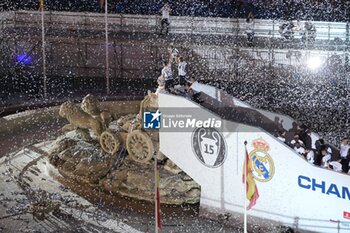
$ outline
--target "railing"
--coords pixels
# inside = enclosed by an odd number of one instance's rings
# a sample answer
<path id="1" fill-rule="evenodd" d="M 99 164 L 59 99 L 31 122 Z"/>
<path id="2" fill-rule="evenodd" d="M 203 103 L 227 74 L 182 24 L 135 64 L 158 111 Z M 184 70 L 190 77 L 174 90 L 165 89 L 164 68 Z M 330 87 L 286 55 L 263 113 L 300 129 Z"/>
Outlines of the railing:
<path id="1" fill-rule="evenodd" d="M 246 23 L 245 19 L 229 18 L 199 17 L 177 17 L 173 16 L 171 19 L 170 33 L 175 34 L 210 35 L 241 36 L 245 36 Z M 54 25 L 56 29 L 65 28 L 69 28 L 72 30 L 104 30 L 104 15 L 97 13 L 53 12 L 47 12 L 45 18 L 46 25 Z M 109 28 L 110 32 L 116 32 L 120 31 L 129 32 L 138 32 L 157 33 L 160 25 L 160 16 L 154 15 L 133 15 L 109 14 L 108 18 L 109 22 Z M 337 38 L 344 42 L 349 40 L 348 23 L 338 22 L 328 22 L 312 21 L 311 23 L 316 27 L 316 40 L 323 41 L 333 41 Z M 37 27 L 40 22 L 40 13 L 32 11 L 19 11 L 17 12 L 4 12 L 0 13 L 0 19 L 2 22 L 5 18 L 8 22 L 16 22 L 16 27 Z M 279 26 L 287 21 L 255 19 L 255 36 L 261 38 L 268 38 L 275 39 L 282 38 L 279 32 Z M 306 21 L 300 21 L 293 24 L 302 27 Z M 301 35 L 296 31 L 295 38 L 300 39 Z"/>
<path id="2" fill-rule="evenodd" d="M 301 33 L 295 32 L 295 40 L 291 41 L 286 41 L 282 40 L 279 30 L 279 25 L 283 22 L 272 20 L 256 20 L 255 25 L 255 37 L 260 40 L 264 40 L 258 48 L 253 49 L 249 48 L 245 48 L 244 44 L 240 46 L 240 50 L 244 50 L 249 54 L 258 62 L 263 60 L 271 64 L 292 65 L 304 65 L 308 57 L 319 56 L 325 61 L 332 55 L 338 55 L 344 64 L 345 63 L 347 54 L 349 37 L 349 28 L 347 23 L 322 22 L 312 22 L 315 26 L 317 31 L 316 38 L 317 50 L 312 50 L 313 46 L 309 47 L 309 45 L 300 43 Z M 241 38 L 246 36 L 245 30 L 246 24 L 244 19 L 216 18 L 184 17 L 171 17 L 170 33 L 174 35 L 183 34 L 199 35 L 203 36 L 216 35 L 234 36 L 236 38 Z M 47 11 L 45 21 L 48 36 L 54 32 L 62 30 L 67 36 L 77 31 L 79 37 L 79 32 L 83 33 L 88 31 L 94 37 L 102 37 L 104 34 L 104 15 L 96 13 L 49 12 Z M 159 31 L 160 17 L 153 15 L 148 16 L 142 15 L 132 15 L 110 14 L 108 18 L 109 22 L 109 31 L 113 37 L 113 33 L 117 33 L 124 32 L 125 34 L 137 32 L 140 33 L 150 33 L 155 34 Z M 20 12 L 8 12 L 0 13 L 0 19 L 5 26 L 2 27 L 11 29 L 15 26 L 17 31 L 33 29 L 38 32 L 41 20 L 39 12 L 18 11 Z M 272 47 L 273 44 L 280 44 L 284 45 L 297 46 L 294 48 L 289 48 L 291 51 L 285 49 L 281 50 Z M 215 69 L 227 69 L 227 65 L 224 67 L 225 61 L 221 61 L 217 64 L 209 65 Z M 228 46 L 227 51 L 233 50 L 232 42 L 238 40 L 227 40 L 226 45 L 220 46 Z M 199 48 L 197 52 L 200 53 L 206 52 Z M 215 54 L 215 56 L 220 58 L 221 54 Z M 300 21 L 299 24 L 303 25 L 305 21 Z M 196 45 L 192 46 L 196 51 Z"/>

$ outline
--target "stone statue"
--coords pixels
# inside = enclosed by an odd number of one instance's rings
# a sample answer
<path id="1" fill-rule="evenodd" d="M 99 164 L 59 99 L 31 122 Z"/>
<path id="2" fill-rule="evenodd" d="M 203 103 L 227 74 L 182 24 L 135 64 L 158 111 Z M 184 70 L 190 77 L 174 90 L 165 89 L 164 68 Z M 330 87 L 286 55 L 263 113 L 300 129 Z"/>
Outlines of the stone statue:
<path id="1" fill-rule="evenodd" d="M 59 113 L 60 116 L 66 118 L 69 122 L 69 124 L 65 125 L 62 129 L 63 132 L 70 131 L 76 129 L 88 129 L 92 130 L 95 134 L 96 136 L 100 136 L 101 132 L 102 134 L 103 128 L 102 123 L 97 119 L 96 119 L 89 114 L 85 112 L 80 108 L 73 103 L 73 102 L 68 101 L 64 103 L 63 103 L 60 108 Z"/>
<path id="2" fill-rule="evenodd" d="M 113 120 L 113 117 L 110 111 L 104 110 L 100 110 L 100 104 L 96 97 L 90 94 L 86 95 L 88 96 L 85 96 L 81 104 L 81 109 L 85 112 L 89 114 L 100 121 L 104 126 L 106 128 L 108 128 L 109 123 Z"/>
<path id="3" fill-rule="evenodd" d="M 48 153 L 50 163 L 55 166 L 63 177 L 82 184 L 89 184 L 109 193 L 143 200 L 152 201 L 154 193 L 154 161 L 152 165 L 154 156 L 164 164 L 160 166 L 161 178 L 160 188 L 162 186 L 161 200 L 163 204 L 177 205 L 198 203 L 200 199 L 200 186 L 183 172 L 179 167 L 159 151 L 159 131 L 147 131 L 142 129 L 142 116 L 144 111 L 156 111 L 158 107 L 158 96 L 149 94 L 144 99 L 136 111 L 119 117 L 119 119 L 113 119 L 110 112 L 100 110 L 98 100 L 91 95 L 86 96 L 80 106 L 68 101 L 62 104 L 59 112 L 60 116 L 64 117 L 70 122 L 61 130 L 66 131 L 75 129 L 75 134 L 63 134 L 53 143 Z M 85 140 L 82 136 L 90 135 L 90 129 L 98 136 L 99 146 L 94 140 Z M 52 207 L 48 204 L 48 208 L 36 210 L 40 214 L 45 211 L 51 211 Z"/>
<path id="4" fill-rule="evenodd" d="M 143 112 L 147 110 L 148 111 L 157 110 L 159 106 L 158 103 L 158 96 L 156 95 L 154 95 L 150 92 L 148 92 L 148 95 L 144 97 L 145 98 L 141 101 L 140 108 L 138 116 L 138 120 L 140 121 L 142 120 Z"/>

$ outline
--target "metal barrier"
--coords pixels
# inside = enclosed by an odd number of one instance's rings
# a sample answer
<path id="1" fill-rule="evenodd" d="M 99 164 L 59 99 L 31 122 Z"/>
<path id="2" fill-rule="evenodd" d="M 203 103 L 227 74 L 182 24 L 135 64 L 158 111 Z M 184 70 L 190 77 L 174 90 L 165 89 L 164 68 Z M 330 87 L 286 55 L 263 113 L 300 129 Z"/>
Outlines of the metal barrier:
<path id="1" fill-rule="evenodd" d="M 245 19 L 229 18 L 199 17 L 181 17 L 175 16 L 171 18 L 171 34 L 178 34 L 207 35 L 245 36 L 246 23 Z M 47 12 L 45 22 L 47 25 L 51 25 L 58 28 L 68 28 L 72 30 L 104 30 L 104 15 L 96 13 L 57 12 Z M 139 32 L 156 33 L 159 26 L 160 16 L 154 15 L 133 15 L 109 14 L 108 18 L 109 22 L 109 28 L 110 32 L 116 32 L 120 31 L 131 32 Z M 349 40 L 348 23 L 338 22 L 330 22 L 310 21 L 315 26 L 317 33 L 316 40 L 325 41 L 332 41 L 336 39 L 344 42 Z M 25 26 L 26 27 L 36 27 L 40 22 L 40 13 L 31 11 L 19 11 L 15 12 L 0 12 L 0 21 L 6 20 L 10 24 L 15 22 L 17 27 Z M 279 26 L 287 21 L 255 19 L 255 36 L 263 38 L 282 38 L 279 31 Z M 298 27 L 302 27 L 306 21 L 293 22 Z M 295 34 L 295 38 L 302 38 L 298 31 Z"/>

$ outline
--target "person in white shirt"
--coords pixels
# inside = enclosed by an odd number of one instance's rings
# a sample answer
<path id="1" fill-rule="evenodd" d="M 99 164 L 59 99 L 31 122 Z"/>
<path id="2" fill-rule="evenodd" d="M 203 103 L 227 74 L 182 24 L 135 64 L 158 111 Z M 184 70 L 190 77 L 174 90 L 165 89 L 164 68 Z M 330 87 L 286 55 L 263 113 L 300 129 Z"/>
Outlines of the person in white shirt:
<path id="1" fill-rule="evenodd" d="M 297 141 L 294 145 L 294 148 L 293 148 L 298 154 L 303 156 L 305 152 L 305 150 L 302 144 L 298 142 Z"/>
<path id="2" fill-rule="evenodd" d="M 340 146 L 340 155 L 342 159 L 347 158 L 348 152 L 350 148 L 349 141 L 349 139 L 348 138 L 344 138 Z"/>
<path id="3" fill-rule="evenodd" d="M 278 132 L 278 134 L 277 139 L 285 143 L 286 141 L 286 131 L 284 130 L 282 130 Z"/>
<path id="4" fill-rule="evenodd" d="M 331 160 L 331 156 L 327 151 L 327 149 L 322 149 L 321 152 L 322 160 L 321 167 L 328 168 L 330 160 Z"/>
<path id="5" fill-rule="evenodd" d="M 299 144 L 303 147 L 304 147 L 304 143 L 300 140 L 299 135 L 298 133 L 295 133 L 293 139 L 290 143 L 293 148 L 297 142 Z"/>
<path id="6" fill-rule="evenodd" d="M 349 143 L 349 139 L 346 137 L 345 137 L 342 142 L 340 146 L 340 154 L 341 162 L 344 172 L 346 172 L 346 174 L 349 170 L 349 164 L 350 160 L 349 155 L 348 157 L 350 147 Z"/>
<path id="7" fill-rule="evenodd" d="M 329 162 L 331 163 L 329 163 L 329 168 L 332 169 L 337 172 L 341 172 L 343 171 L 342 168 L 342 164 L 340 163 L 341 159 L 338 160 Z"/>
<path id="8" fill-rule="evenodd" d="M 184 61 L 183 57 L 179 56 L 178 56 L 176 61 L 178 65 L 178 80 L 180 85 L 182 86 L 186 84 L 187 74 L 187 68 L 186 70 L 187 65 L 186 61 Z"/>
<path id="9" fill-rule="evenodd" d="M 170 19 L 171 8 L 170 7 L 166 0 L 164 5 L 160 10 L 161 14 L 162 12 L 161 29 L 161 34 L 163 34 L 164 29 L 165 31 L 165 35 L 167 35 L 169 31 Z"/>
<path id="10" fill-rule="evenodd" d="M 164 61 L 163 64 L 163 68 L 161 72 L 162 79 L 164 80 L 165 84 L 165 90 L 169 91 L 171 89 L 174 87 L 173 72 L 172 74 L 171 62 Z"/>
<path id="11" fill-rule="evenodd" d="M 308 162 L 314 164 L 315 160 L 315 155 L 314 151 L 308 148 L 304 150 L 306 151 L 305 152 L 306 158 Z"/>
<path id="12" fill-rule="evenodd" d="M 179 55 L 179 50 L 177 48 L 173 47 L 173 43 L 171 43 L 171 48 L 169 48 L 169 53 L 171 53 L 172 58 L 176 59 Z"/>

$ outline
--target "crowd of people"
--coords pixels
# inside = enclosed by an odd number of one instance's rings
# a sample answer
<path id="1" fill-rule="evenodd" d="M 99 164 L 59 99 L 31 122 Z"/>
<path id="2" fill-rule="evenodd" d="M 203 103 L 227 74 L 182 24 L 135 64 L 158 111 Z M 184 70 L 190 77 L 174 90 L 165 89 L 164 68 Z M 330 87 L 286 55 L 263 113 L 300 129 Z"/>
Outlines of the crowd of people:
<path id="1" fill-rule="evenodd" d="M 304 124 L 303 128 L 295 129 L 288 132 L 279 132 L 277 136 L 283 138 L 286 133 L 288 135 L 286 143 L 292 147 L 311 162 L 317 165 L 339 169 L 337 162 L 341 161 L 342 166 L 341 170 L 348 173 L 348 162 L 344 162 L 345 152 L 340 153 L 334 148 L 340 148 L 340 142 L 344 141 L 347 136 L 350 123 L 349 117 L 350 109 L 350 105 L 348 100 L 349 84 L 347 79 L 348 73 L 343 66 L 330 66 L 317 73 L 307 72 L 303 69 L 291 69 L 271 67 L 248 68 L 246 66 L 237 78 L 228 81 L 226 85 L 221 84 L 221 88 L 225 88 L 228 92 L 255 107 L 266 110 L 287 115 L 297 120 L 300 124 Z M 318 142 L 319 146 L 315 144 L 311 145 L 307 135 L 312 131 L 318 133 L 322 139 Z M 326 156 L 324 160 L 328 162 L 321 161 L 324 156 Z M 329 141 L 329 145 L 324 143 Z M 300 135 L 301 131 L 304 136 Z"/>
<path id="2" fill-rule="evenodd" d="M 286 144 L 292 148 L 297 154 L 306 159 L 309 163 L 339 172 L 349 173 L 349 164 L 350 160 L 349 147 L 350 149 L 348 137 L 344 137 L 340 145 L 340 150 L 329 144 L 328 144 L 321 138 L 315 141 L 312 140 L 312 132 L 307 126 L 303 124 L 299 125 L 295 124 L 292 128 L 287 131 L 285 130 L 281 130 L 275 134 L 278 139 Z"/>
<path id="3" fill-rule="evenodd" d="M 348 89 L 347 72 L 343 69 L 339 67 L 334 67 L 330 69 L 325 68 L 322 72 L 315 73 L 311 73 L 304 72 L 304 69 L 290 69 L 271 67 L 259 67 L 254 69 L 253 67 L 244 67 L 239 73 L 238 77 L 228 81 L 223 88 L 233 95 L 247 102 L 255 107 L 268 110 L 274 112 L 285 114 L 304 123 L 319 134 L 328 141 L 334 144 L 338 144 L 342 137 L 346 136 L 349 123 L 348 117 L 350 108 L 348 100 Z"/>
<path id="4" fill-rule="evenodd" d="M 335 21 L 348 21 L 350 5 L 349 1 L 335 0 L 322 1 L 318 0 L 291 0 L 287 1 L 275 0 L 240 0 L 236 1 L 222 0 L 177 0 L 169 2 L 173 15 L 180 16 L 222 17 L 245 18 L 250 11 L 258 18 L 271 19 L 275 18 L 289 20 L 297 19 L 304 20 Z M 140 14 L 145 14 L 149 15 L 158 14 L 160 9 L 164 4 L 164 0 L 114 0 L 108 2 L 111 13 Z M 85 11 L 96 12 L 103 11 L 100 6 L 100 0 L 70 0 L 66 1 L 52 0 L 50 1 L 45 1 L 46 9 L 56 11 Z M 5 0 L 4 3 L 0 3 L 0 10 L 13 10 L 17 9 L 34 10 L 38 9 L 38 0 L 19 1 Z"/>

